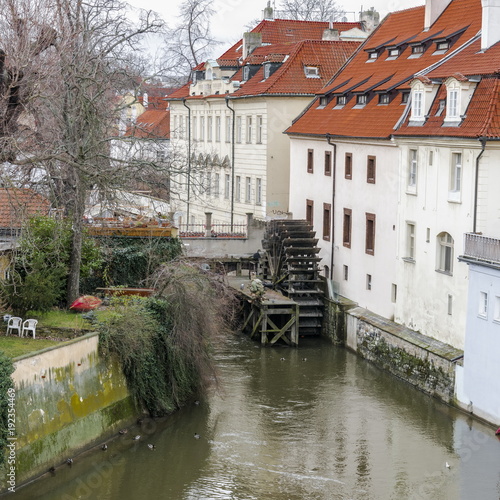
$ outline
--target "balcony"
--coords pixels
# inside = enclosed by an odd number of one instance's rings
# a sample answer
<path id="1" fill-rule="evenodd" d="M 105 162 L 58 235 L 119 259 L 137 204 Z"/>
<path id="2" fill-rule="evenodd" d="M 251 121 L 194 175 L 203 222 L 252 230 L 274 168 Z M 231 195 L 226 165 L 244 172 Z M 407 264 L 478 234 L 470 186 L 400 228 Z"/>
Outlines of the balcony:
<path id="1" fill-rule="evenodd" d="M 496 267 L 500 267 L 500 238 L 493 238 L 471 233 L 466 233 L 464 236 L 464 255 L 460 257 L 460 260 L 483 263 Z"/>

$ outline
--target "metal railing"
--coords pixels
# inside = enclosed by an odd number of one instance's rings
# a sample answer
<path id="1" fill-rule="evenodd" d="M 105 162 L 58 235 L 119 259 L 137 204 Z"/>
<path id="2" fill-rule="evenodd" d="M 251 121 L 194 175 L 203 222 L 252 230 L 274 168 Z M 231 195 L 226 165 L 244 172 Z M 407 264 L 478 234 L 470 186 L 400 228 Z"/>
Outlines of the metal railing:
<path id="1" fill-rule="evenodd" d="M 481 235 L 470 233 L 466 233 L 464 236 L 464 257 L 491 263 L 500 264 L 500 239 L 498 238 L 486 237 Z"/>
<path id="2" fill-rule="evenodd" d="M 247 224 L 224 224 L 221 223 L 217 224 L 212 224 L 209 228 L 204 224 L 179 224 L 179 234 L 181 238 L 201 238 L 208 237 L 243 238 L 247 238 Z"/>

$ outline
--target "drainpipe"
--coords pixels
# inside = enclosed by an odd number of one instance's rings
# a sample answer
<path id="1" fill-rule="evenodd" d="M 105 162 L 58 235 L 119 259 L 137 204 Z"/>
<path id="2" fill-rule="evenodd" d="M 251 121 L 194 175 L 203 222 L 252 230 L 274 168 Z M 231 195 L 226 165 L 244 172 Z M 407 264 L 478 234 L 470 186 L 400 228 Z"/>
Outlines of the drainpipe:
<path id="1" fill-rule="evenodd" d="M 481 144 L 481 151 L 476 159 L 475 174 L 474 196 L 473 225 L 473 233 L 476 233 L 477 225 L 477 216 L 478 194 L 478 187 L 479 167 L 479 163 L 482 156 L 485 150 L 487 140 L 485 137 L 481 137 L 477 140 L 479 140 Z"/>
<path id="2" fill-rule="evenodd" d="M 226 95 L 225 100 L 227 108 L 231 111 L 232 115 L 231 150 L 231 200 L 230 219 L 231 233 L 233 232 L 234 218 L 234 199 L 235 169 L 235 110 L 229 106 L 229 97 Z"/>
<path id="3" fill-rule="evenodd" d="M 189 231 L 190 215 L 190 196 L 191 174 L 191 109 L 186 103 L 186 97 L 182 100 L 184 107 L 188 108 L 188 161 L 187 184 L 187 207 L 186 214 L 187 220 L 186 231 Z"/>
<path id="4" fill-rule="evenodd" d="M 331 256 L 330 275 L 330 279 L 333 280 L 334 253 L 335 229 L 334 217 L 335 211 L 335 202 L 336 180 L 336 157 L 337 149 L 336 144 L 331 142 L 332 138 L 330 134 L 326 134 L 326 138 L 329 145 L 333 147 L 332 178 L 332 205 L 331 214 L 332 222 L 331 237 Z"/>

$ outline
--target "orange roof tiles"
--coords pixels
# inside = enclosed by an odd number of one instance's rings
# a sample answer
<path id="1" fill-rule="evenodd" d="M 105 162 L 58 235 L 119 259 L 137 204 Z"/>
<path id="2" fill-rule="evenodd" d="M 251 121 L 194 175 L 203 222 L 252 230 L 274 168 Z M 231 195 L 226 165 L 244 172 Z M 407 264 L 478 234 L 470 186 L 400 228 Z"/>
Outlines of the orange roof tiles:
<path id="1" fill-rule="evenodd" d="M 137 118 L 135 124 L 127 129 L 124 135 L 130 137 L 154 139 L 170 139 L 170 110 L 148 109 Z"/>
<path id="2" fill-rule="evenodd" d="M 287 133 L 305 135 L 329 135 L 348 137 L 388 138 L 395 132 L 394 128 L 403 115 L 405 107 L 401 103 L 401 97 L 396 90 L 409 90 L 411 81 L 417 73 L 431 67 L 476 35 L 481 27 L 481 0 L 453 0 L 428 31 L 424 31 L 424 17 L 425 7 L 418 7 L 390 14 L 384 20 L 345 66 L 319 94 L 324 95 L 335 95 L 344 94 L 349 99 L 344 106 L 336 106 L 338 99 L 330 97 L 330 102 L 324 108 L 320 104 L 319 99 L 288 128 Z M 445 53 L 435 50 L 434 41 L 453 34 L 452 47 Z M 419 56 L 412 54 L 411 44 L 430 38 L 424 53 Z M 363 106 L 356 104 L 356 98 L 351 92 L 366 92 L 369 101 Z M 405 41 L 401 46 L 402 52 L 396 57 L 391 57 L 386 49 Z M 379 104 L 377 93 L 390 92 L 390 104 Z M 460 72 L 467 75 L 462 68 L 453 64 L 453 58 L 450 62 L 449 74 Z M 440 73 L 446 63 L 423 77 L 432 78 Z M 368 51 L 378 51 L 378 58 L 370 59 Z M 472 56 L 469 62 L 471 69 L 474 65 Z"/>
<path id="3" fill-rule="evenodd" d="M 13 228 L 17 229 L 21 228 L 23 222 L 29 217 L 36 215 L 48 215 L 50 208 L 50 202 L 44 197 L 30 189 L 14 188 L 0 188 L 0 227 L 5 228 Z"/>

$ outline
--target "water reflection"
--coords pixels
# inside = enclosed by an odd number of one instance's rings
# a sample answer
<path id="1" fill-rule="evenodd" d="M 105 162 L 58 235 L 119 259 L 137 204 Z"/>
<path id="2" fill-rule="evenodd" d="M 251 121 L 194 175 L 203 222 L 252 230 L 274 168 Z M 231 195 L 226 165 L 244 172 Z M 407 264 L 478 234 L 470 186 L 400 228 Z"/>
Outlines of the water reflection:
<path id="1" fill-rule="evenodd" d="M 58 470 L 55 477 L 48 477 L 17 491 L 17 498 L 65 499 L 82 498 L 109 500 L 155 499 L 308 500 L 465 499 L 498 500 L 500 489 L 500 444 L 491 429 L 436 401 L 351 354 L 321 341 L 304 341 L 299 349 L 263 348 L 244 337 L 235 337 L 218 354 L 222 387 L 199 405 L 192 405 L 164 420 L 144 422 L 141 428 L 110 442 L 106 452 L 98 451 L 76 458 L 73 466 Z M 136 442 L 131 439 L 135 432 L 143 437 Z M 157 445 L 154 451 L 147 447 L 147 442 Z"/>

